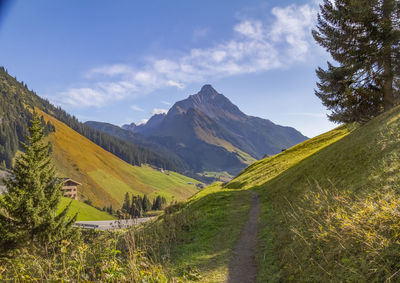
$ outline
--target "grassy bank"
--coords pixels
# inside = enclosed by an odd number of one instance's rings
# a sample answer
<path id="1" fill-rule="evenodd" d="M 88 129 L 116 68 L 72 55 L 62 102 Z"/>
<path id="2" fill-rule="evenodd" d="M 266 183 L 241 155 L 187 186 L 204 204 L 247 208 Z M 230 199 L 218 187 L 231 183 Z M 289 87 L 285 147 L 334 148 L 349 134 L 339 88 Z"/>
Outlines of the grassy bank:
<path id="1" fill-rule="evenodd" d="M 115 217 L 103 211 L 97 209 L 87 204 L 68 198 L 63 197 L 61 200 L 59 208 L 59 213 L 63 209 L 72 201 L 69 213 L 70 216 L 74 215 L 78 212 L 78 216 L 77 220 L 80 221 L 112 220 L 116 218 Z"/>
<path id="2" fill-rule="evenodd" d="M 369 235 L 375 256 L 371 257 L 371 251 L 358 244 L 366 241 L 363 225 L 356 225 L 353 215 L 358 215 L 360 221 L 369 219 L 387 219 L 392 212 L 396 215 L 397 203 L 388 200 L 388 195 L 392 199 L 398 199 L 400 180 L 399 170 L 400 142 L 400 109 L 396 108 L 359 127 L 342 127 L 298 145 L 278 155 L 261 161 L 251 166 L 228 184 L 230 188 L 244 187 L 254 189 L 259 193 L 263 209 L 261 218 L 262 228 L 260 235 L 258 260 L 259 266 L 259 282 L 282 281 L 310 281 L 353 280 L 360 281 L 387 280 L 397 271 L 396 258 L 386 252 L 388 247 L 397 251 L 398 235 L 389 231 L 400 224 L 396 219 L 385 227 L 371 226 Z M 342 233 L 346 223 L 355 228 L 339 241 L 332 236 L 336 233 Z M 331 215 L 340 215 L 344 219 L 349 218 L 348 223 L 341 221 Z M 321 233 L 325 235 L 324 241 L 316 241 L 317 234 L 322 239 Z M 371 209 L 382 207 L 391 208 L 391 213 L 381 209 Z M 377 245 L 378 239 L 386 243 L 384 247 Z M 377 263 L 375 267 L 365 263 L 369 261 Z M 331 248 L 335 245 L 354 248 Z M 331 208 L 330 214 L 322 210 L 327 208 Z M 355 272 L 356 265 L 361 271 Z M 361 205 L 370 202 L 369 206 Z M 324 206 L 319 205 L 324 201 Z"/>

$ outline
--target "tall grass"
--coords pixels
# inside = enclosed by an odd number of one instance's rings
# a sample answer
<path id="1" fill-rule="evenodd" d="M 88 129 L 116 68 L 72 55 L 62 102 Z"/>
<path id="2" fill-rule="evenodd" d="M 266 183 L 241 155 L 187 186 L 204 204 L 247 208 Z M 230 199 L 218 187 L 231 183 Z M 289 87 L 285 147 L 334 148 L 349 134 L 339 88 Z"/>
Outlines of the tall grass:
<path id="1" fill-rule="evenodd" d="M 290 252 L 287 256 L 287 268 L 291 273 L 290 279 L 298 281 L 317 281 L 321 282 L 332 281 L 365 282 L 400 281 L 400 196 L 398 191 L 394 189 L 389 189 L 382 192 L 377 191 L 369 194 L 360 196 L 348 191 L 338 190 L 334 188 L 323 189 L 317 184 L 317 188 L 305 194 L 300 204 L 296 205 L 288 214 L 288 220 L 291 228 L 293 241 L 290 247 Z"/>
<path id="2" fill-rule="evenodd" d="M 181 231 L 190 229 L 191 225 L 195 222 L 196 214 L 182 208 L 182 203 L 169 208 L 157 221 L 128 230 L 106 231 L 95 231 L 91 230 L 81 231 L 80 236 L 74 241 L 64 241 L 60 243 L 59 247 L 49 252 L 45 252 L 39 248 L 28 248 L 12 251 L 0 258 L 0 280 L 22 281 L 26 280 L 41 281 L 89 281 L 104 282 L 108 281 L 147 282 L 176 282 L 188 279 L 192 280 L 198 278 L 196 271 L 190 270 L 183 272 L 179 279 L 165 268 L 170 260 L 171 248 L 179 238 Z"/>

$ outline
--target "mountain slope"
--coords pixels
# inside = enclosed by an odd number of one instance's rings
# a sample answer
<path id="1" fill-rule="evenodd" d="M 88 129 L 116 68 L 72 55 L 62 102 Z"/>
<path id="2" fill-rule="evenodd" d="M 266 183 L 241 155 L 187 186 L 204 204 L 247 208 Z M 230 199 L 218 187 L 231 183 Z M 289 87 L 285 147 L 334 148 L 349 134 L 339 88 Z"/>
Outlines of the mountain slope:
<path id="1" fill-rule="evenodd" d="M 84 124 L 92 128 L 105 133 L 111 136 L 113 136 L 130 143 L 148 148 L 157 153 L 168 159 L 173 161 L 173 163 L 178 165 L 181 170 L 188 173 L 189 168 L 187 164 L 178 156 L 175 153 L 159 144 L 152 141 L 139 134 L 137 134 L 130 130 L 126 130 L 122 128 L 108 123 L 92 121 L 88 121 L 84 123 Z"/>
<path id="2" fill-rule="evenodd" d="M 146 165 L 138 166 L 133 166 L 125 162 L 98 146 L 53 117 L 39 110 L 40 114 L 55 127 L 55 132 L 49 135 L 49 140 L 52 144 L 53 155 L 57 170 L 66 177 L 69 177 L 78 181 L 83 184 L 79 189 L 81 200 L 83 195 L 86 198 L 92 200 L 93 204 L 99 207 L 111 204 L 117 208 L 121 205 L 126 192 L 137 194 L 148 194 L 151 198 L 158 194 L 163 195 L 169 200 L 173 199 L 182 200 L 187 198 L 197 191 L 193 185 L 188 185 L 189 182 L 198 183 L 194 180 L 186 177 L 174 172 L 164 173 L 158 171 Z"/>
<path id="3" fill-rule="evenodd" d="M 397 253 L 398 249 L 398 219 L 392 215 L 398 214 L 398 188 L 400 184 L 399 168 L 400 144 L 400 136 L 397 131 L 400 126 L 400 108 L 398 107 L 361 126 L 355 127 L 350 126 L 342 127 L 310 140 L 288 150 L 275 157 L 265 159 L 249 167 L 226 186 L 232 188 L 252 188 L 260 194 L 263 207 L 261 219 L 263 229 L 259 236 L 259 264 L 260 268 L 259 281 L 287 281 L 294 277 L 299 281 L 306 281 L 311 278 L 321 282 L 348 280 L 358 282 L 384 281 L 391 276 L 399 269 Z"/>
<path id="4" fill-rule="evenodd" d="M 152 117 L 147 124 L 139 126 L 129 125 L 124 125 L 123 128 L 144 135 L 147 139 L 164 147 L 175 153 L 195 172 L 213 171 L 218 172 L 226 171 L 232 174 L 236 174 L 245 167 L 266 154 L 275 154 L 281 152 L 281 150 L 292 146 L 307 139 L 307 138 L 293 128 L 276 125 L 268 120 L 246 115 L 226 97 L 218 92 L 210 85 L 204 85 L 200 92 L 174 104 L 166 115 L 157 115 Z"/>
<path id="5" fill-rule="evenodd" d="M 133 144 L 98 131 L 79 122 L 75 117 L 70 115 L 62 109 L 53 105 L 47 100 L 40 97 L 33 91 L 28 89 L 26 84 L 9 75 L 5 68 L 0 67 L 0 161 L 5 161 L 7 167 L 10 168 L 13 157 L 19 148 L 19 142 L 24 140 L 27 133 L 27 129 L 32 116 L 32 110 L 35 106 L 54 117 L 93 142 L 127 162 L 133 165 L 149 164 L 158 167 L 179 172 L 184 172 L 186 168 L 181 168 L 181 164 L 175 164 L 173 159 L 154 152 L 146 147 Z M 51 125 L 46 125 L 46 133 L 52 131 Z"/>
<path id="6" fill-rule="evenodd" d="M 306 138 L 293 128 L 278 126 L 268 120 L 263 119 L 246 115 L 226 97 L 218 92 L 210 85 L 204 85 L 199 93 L 190 96 L 185 100 L 176 103 L 167 114 L 171 116 L 178 115 L 187 111 L 192 108 L 198 110 L 215 121 L 230 134 L 229 141 L 236 147 L 248 153 L 255 158 L 259 159 L 266 154 L 275 154 L 281 151 L 281 149 L 289 147 L 305 140 Z"/>

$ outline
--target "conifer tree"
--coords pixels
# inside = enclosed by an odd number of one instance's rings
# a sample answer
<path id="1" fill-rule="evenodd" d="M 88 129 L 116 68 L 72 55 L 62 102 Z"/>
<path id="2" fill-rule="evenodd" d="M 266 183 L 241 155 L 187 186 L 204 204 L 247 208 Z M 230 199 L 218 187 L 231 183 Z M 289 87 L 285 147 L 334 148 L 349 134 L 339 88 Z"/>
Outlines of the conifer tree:
<path id="1" fill-rule="evenodd" d="M 129 194 L 130 193 L 126 192 L 123 205 L 122 206 L 122 211 L 126 213 L 129 213 L 131 205 L 130 204 L 130 199 Z"/>
<path id="2" fill-rule="evenodd" d="M 6 249 L 10 249 L 22 245 L 33 245 L 48 248 L 66 238 L 76 235 L 76 230 L 71 227 L 76 220 L 77 215 L 70 217 L 67 214 L 71 203 L 57 215 L 57 209 L 61 199 L 63 182 L 56 178 L 54 166 L 52 164 L 49 150 L 50 144 L 45 144 L 43 140 L 43 129 L 39 116 L 35 113 L 29 129 L 29 136 L 26 137 L 27 143 L 22 143 L 25 152 L 17 158 L 10 178 L 5 181 L 7 192 L 0 200 L 0 246 Z"/>
<path id="3" fill-rule="evenodd" d="M 320 80 L 316 94 L 332 113 L 330 120 L 338 122 L 345 122 L 365 120 L 375 116 L 383 110 L 390 110 L 395 104 L 395 99 L 398 92 L 397 82 L 400 74 L 400 35 L 399 31 L 400 5 L 398 0 L 324 0 L 319 14 L 317 27 L 313 32 L 314 39 L 331 54 L 332 58 L 337 62 L 338 67 L 328 62 L 328 69 L 324 70 L 320 68 L 317 69 L 317 75 Z"/>
<path id="4" fill-rule="evenodd" d="M 150 201 L 147 196 L 148 195 L 144 195 L 142 202 L 142 208 L 144 212 L 148 212 L 147 211 L 151 210 L 151 205 Z"/>

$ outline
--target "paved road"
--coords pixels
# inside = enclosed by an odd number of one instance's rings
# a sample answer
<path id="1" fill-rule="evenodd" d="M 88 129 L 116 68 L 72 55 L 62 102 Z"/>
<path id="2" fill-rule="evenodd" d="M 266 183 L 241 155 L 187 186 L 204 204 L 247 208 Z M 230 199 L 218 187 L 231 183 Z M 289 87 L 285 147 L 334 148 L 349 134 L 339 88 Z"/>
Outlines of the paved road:
<path id="1" fill-rule="evenodd" d="M 75 222 L 75 226 L 78 227 L 78 226 L 85 229 L 107 230 L 126 228 L 142 223 L 146 222 L 154 218 L 155 217 L 143 217 L 145 218 L 140 218 L 136 220 L 131 219 L 125 220 L 121 220 L 99 221 L 79 221 Z"/>

